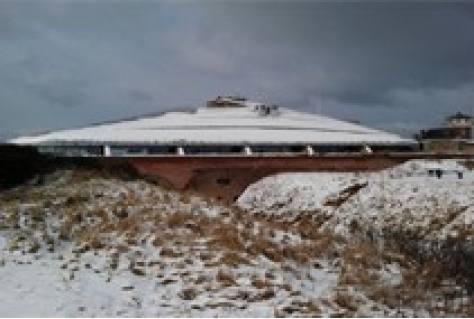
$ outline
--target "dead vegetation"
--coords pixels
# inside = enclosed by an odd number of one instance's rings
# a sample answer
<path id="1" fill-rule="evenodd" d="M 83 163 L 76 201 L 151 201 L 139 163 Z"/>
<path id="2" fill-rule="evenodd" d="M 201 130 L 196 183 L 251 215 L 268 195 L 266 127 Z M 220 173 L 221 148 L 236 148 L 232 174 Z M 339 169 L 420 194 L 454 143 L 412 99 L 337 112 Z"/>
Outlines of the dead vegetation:
<path id="1" fill-rule="evenodd" d="M 368 181 L 364 183 L 356 183 L 347 187 L 341 191 L 341 192 L 334 196 L 328 198 L 324 204 L 324 206 L 335 207 L 339 207 L 343 204 L 350 198 L 368 185 Z"/>
<path id="2" fill-rule="evenodd" d="M 416 234 L 394 234 L 383 250 L 361 236 L 356 240 L 350 241 L 320 227 L 329 218 L 322 213 L 302 214 L 291 220 L 265 215 L 246 214 L 234 208 L 217 207 L 220 213 L 216 215 L 196 214 L 201 206 L 208 208 L 209 203 L 188 195 L 182 202 L 179 195 L 142 182 L 130 183 L 118 180 L 106 180 L 89 172 L 75 172 L 69 175 L 59 175 L 48 185 L 23 189 L 22 196 L 12 193 L 0 198 L 3 203 L 0 214 L 0 225 L 4 232 L 11 235 L 8 250 L 37 255 L 59 251 L 71 243 L 71 252 L 80 260 L 81 256 L 96 252 L 107 252 L 109 271 L 118 271 L 122 267 L 139 277 L 154 276 L 162 286 L 171 286 L 182 282 L 193 283 L 179 291 L 179 297 L 187 302 L 196 299 L 202 289 L 211 294 L 224 289 L 239 288 L 238 300 L 249 302 L 261 302 L 275 298 L 279 292 L 291 301 L 275 310 L 275 314 L 284 316 L 299 315 L 319 316 L 327 306 L 320 300 L 296 298 L 304 294 L 298 287 L 282 280 L 286 275 L 300 282 L 312 280 L 310 273 L 303 273 L 302 268 L 337 273 L 337 280 L 332 292 L 332 300 L 338 310 L 348 314 L 364 315 L 360 305 L 372 303 L 387 309 L 422 306 L 432 315 L 438 314 L 429 303 L 426 291 L 430 291 L 429 298 L 446 295 L 441 293 L 441 282 L 451 281 L 467 288 L 471 283 L 470 279 L 456 277 L 453 272 L 446 272 L 446 264 L 428 254 L 420 259 L 415 258 L 420 250 L 413 245 Z M 353 194 L 367 185 L 362 184 L 345 190 L 333 205 L 340 205 Z M 195 264 L 202 264 L 208 273 L 194 274 L 188 269 Z M 464 254 L 458 265 L 465 275 L 470 264 Z M 76 271 L 70 260 L 64 262 L 64 270 L 69 270 L 73 279 Z M 252 268 L 255 273 L 244 276 L 236 271 L 243 267 Z M 438 223 L 454 221 L 460 211 L 456 211 Z M 451 254 L 466 252 L 454 244 L 450 244 Z M 355 223 L 352 227 L 354 233 L 362 231 L 364 226 Z M 149 251 L 156 252 L 148 262 L 143 261 Z M 261 264 L 268 268 L 262 274 L 256 275 Z M 175 273 L 165 275 L 164 270 L 171 267 Z M 353 292 L 350 287 L 357 287 L 358 293 Z M 224 304 L 214 303 L 215 308 Z M 228 307 L 237 307 L 234 302 Z"/>

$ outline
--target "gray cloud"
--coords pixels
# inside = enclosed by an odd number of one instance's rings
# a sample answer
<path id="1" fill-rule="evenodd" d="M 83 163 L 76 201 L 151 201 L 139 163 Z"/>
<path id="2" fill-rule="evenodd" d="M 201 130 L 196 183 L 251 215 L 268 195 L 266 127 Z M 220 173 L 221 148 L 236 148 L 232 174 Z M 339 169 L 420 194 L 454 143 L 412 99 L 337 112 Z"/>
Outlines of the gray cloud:
<path id="1" fill-rule="evenodd" d="M 187 106 L 197 106 L 216 95 L 237 94 L 314 112 L 322 109 L 323 113 L 340 118 L 357 119 L 369 125 L 401 132 L 412 132 L 429 125 L 435 125 L 451 112 L 458 111 L 470 112 L 473 105 L 474 71 L 474 2 L 455 3 L 429 2 L 407 3 L 291 2 L 227 2 L 177 2 L 64 2 L 39 3 L 0 2 L 0 128 L 0 137 L 67 127 Z"/>

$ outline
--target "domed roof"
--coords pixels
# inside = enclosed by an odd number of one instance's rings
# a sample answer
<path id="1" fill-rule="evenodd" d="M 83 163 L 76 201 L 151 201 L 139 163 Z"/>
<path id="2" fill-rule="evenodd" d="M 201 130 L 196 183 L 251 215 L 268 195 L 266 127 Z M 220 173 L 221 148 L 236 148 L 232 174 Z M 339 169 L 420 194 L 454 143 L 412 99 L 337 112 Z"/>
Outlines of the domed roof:
<path id="1" fill-rule="evenodd" d="M 223 101 L 228 101 L 232 103 L 223 103 L 219 106 L 209 102 L 207 107 L 201 107 L 191 111 L 172 111 L 160 115 L 75 129 L 57 131 L 35 136 L 20 137 L 11 141 L 17 144 L 44 145 L 111 144 L 145 144 L 168 145 L 206 145 L 221 144 L 226 145 L 243 144 L 247 145 L 260 144 L 400 144 L 411 144 L 412 140 L 404 139 L 397 135 L 320 115 L 301 112 L 281 107 L 265 105 L 261 103 L 248 101 L 244 99 L 219 98 Z"/>

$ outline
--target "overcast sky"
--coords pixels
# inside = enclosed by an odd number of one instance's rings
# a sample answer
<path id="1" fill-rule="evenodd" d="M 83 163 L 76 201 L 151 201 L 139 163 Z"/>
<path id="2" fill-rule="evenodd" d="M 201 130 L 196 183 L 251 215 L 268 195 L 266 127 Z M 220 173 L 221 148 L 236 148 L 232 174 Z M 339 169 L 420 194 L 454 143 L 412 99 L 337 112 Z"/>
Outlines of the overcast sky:
<path id="1" fill-rule="evenodd" d="M 401 2 L 310 2 L 232 1 L 220 2 L 98 1 L 85 1 L 0 2 L 0 138 L 56 129 L 81 126 L 92 123 L 179 108 L 200 106 L 215 96 L 233 94 L 306 111 L 317 112 L 343 119 L 359 120 L 362 124 L 397 132 L 411 132 L 441 123 L 445 116 L 457 111 L 469 113 L 474 109 L 474 2 L 449 3 L 440 1 L 411 3 Z"/>

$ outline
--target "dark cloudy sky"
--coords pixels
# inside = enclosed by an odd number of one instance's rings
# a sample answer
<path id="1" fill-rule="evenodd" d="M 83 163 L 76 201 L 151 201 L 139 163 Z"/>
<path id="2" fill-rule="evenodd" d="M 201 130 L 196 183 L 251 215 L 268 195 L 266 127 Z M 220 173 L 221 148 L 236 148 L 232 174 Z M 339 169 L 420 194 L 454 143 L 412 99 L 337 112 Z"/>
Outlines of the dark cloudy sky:
<path id="1" fill-rule="evenodd" d="M 441 122 L 445 116 L 456 111 L 470 112 L 474 107 L 474 2 L 352 2 L 228 1 L 222 2 L 98 1 L 36 1 L 28 2 L 0 1 L 0 138 L 22 134 L 81 125 L 171 109 L 197 106 L 218 95 L 237 94 L 306 111 L 317 112 L 343 119 L 356 119 L 367 125 L 399 132 L 412 132 Z"/>

